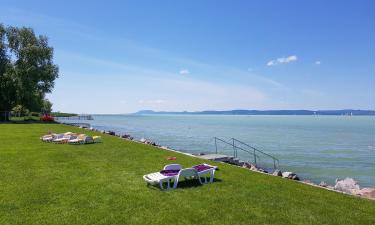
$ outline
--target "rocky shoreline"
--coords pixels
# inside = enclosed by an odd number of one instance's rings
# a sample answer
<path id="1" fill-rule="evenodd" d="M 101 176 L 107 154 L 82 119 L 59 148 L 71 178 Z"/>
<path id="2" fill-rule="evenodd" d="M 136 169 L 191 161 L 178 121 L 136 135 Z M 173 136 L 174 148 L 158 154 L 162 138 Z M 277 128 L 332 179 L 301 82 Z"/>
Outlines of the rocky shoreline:
<path id="1" fill-rule="evenodd" d="M 346 178 L 342 180 L 336 179 L 334 186 L 330 186 L 324 181 L 322 181 L 318 184 L 316 184 L 311 181 L 306 179 L 302 179 L 295 173 L 287 171 L 282 171 L 277 169 L 272 172 L 268 171 L 253 164 L 248 162 L 236 161 L 222 161 L 222 163 L 226 163 L 235 166 L 250 170 L 251 171 L 257 172 L 273 176 L 277 176 L 281 178 L 293 180 L 299 182 L 316 187 L 321 188 L 328 190 L 351 195 L 369 199 L 375 200 L 375 188 L 366 187 L 361 189 L 358 182 L 351 178 Z M 166 150 L 175 152 L 187 155 L 194 157 L 198 157 L 203 154 L 197 155 L 191 154 L 172 149 L 168 147 L 160 145 L 153 141 L 149 140 L 143 138 L 139 140 L 137 140 L 129 134 L 117 134 L 113 131 L 109 131 L 101 130 L 93 128 L 79 126 L 75 124 L 63 123 L 63 124 L 75 126 L 84 129 L 95 131 L 114 136 L 118 137 L 122 139 L 153 146 Z"/>

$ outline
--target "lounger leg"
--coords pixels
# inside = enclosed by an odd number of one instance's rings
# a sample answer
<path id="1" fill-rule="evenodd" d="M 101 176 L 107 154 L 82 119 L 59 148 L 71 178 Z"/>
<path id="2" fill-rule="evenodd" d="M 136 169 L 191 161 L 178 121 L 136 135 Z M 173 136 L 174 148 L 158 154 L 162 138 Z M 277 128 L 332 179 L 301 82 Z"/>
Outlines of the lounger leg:
<path id="1" fill-rule="evenodd" d="M 214 176 L 215 170 L 212 170 L 210 173 L 210 183 L 212 183 L 214 179 Z"/>
<path id="2" fill-rule="evenodd" d="M 177 188 L 178 180 L 179 182 L 179 177 L 175 178 L 174 179 L 174 183 L 173 187 L 174 189 Z"/>
<path id="3" fill-rule="evenodd" d="M 198 178 L 200 184 L 203 185 L 202 180 L 201 182 L 201 178 L 198 174 L 196 177 L 193 178 Z"/>
<path id="4" fill-rule="evenodd" d="M 161 191 L 162 190 L 164 190 L 163 186 L 163 182 L 161 180 L 159 183 Z"/>

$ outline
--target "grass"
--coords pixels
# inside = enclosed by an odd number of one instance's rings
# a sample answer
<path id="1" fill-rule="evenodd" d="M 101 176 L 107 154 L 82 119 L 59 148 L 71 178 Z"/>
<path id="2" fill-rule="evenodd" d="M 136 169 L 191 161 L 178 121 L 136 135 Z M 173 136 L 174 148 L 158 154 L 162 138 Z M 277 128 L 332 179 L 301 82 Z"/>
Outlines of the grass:
<path id="1" fill-rule="evenodd" d="M 253 172 L 225 164 L 216 164 L 220 169 L 216 174 L 217 179 L 214 183 L 201 186 L 194 183 L 187 183 L 175 190 L 164 192 L 154 187 L 147 187 L 142 179 L 142 175 L 159 170 L 166 164 L 172 162 L 166 160 L 166 156 L 177 156 L 176 162 L 185 167 L 204 162 L 202 160 L 145 145 L 127 141 L 108 135 L 101 135 L 104 143 L 87 145 L 62 145 L 40 142 L 39 137 L 48 131 L 63 132 L 67 131 L 84 132 L 90 134 L 95 133 L 64 125 L 54 124 L 0 124 L 0 224 L 172 224 L 349 224 L 375 224 L 375 201 L 368 200 L 316 188 L 296 182 Z"/>

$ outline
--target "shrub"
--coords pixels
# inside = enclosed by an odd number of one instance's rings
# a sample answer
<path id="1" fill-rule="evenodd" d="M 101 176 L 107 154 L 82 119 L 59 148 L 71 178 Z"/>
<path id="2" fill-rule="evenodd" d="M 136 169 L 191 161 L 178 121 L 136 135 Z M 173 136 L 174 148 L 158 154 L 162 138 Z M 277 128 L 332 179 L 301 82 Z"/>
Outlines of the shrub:
<path id="1" fill-rule="evenodd" d="M 44 115 L 42 116 L 41 117 L 41 121 L 48 122 L 53 122 L 54 120 L 54 118 L 52 116 L 48 115 Z"/>
<path id="2" fill-rule="evenodd" d="M 31 111 L 30 116 L 37 117 L 41 116 L 40 115 L 40 113 L 36 112 L 32 112 Z"/>

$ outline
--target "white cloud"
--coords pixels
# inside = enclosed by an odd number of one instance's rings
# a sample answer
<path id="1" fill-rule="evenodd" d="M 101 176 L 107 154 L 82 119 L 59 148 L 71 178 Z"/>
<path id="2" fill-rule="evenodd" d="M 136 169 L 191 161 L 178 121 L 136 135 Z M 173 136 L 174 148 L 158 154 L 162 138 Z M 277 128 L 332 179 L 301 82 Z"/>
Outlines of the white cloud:
<path id="1" fill-rule="evenodd" d="M 273 66 L 281 64 L 287 64 L 294 61 L 298 61 L 296 60 L 298 59 L 296 55 L 290 55 L 292 56 L 278 58 L 274 60 L 269 61 L 267 64 L 267 66 Z"/>
<path id="2" fill-rule="evenodd" d="M 316 61 L 315 63 L 316 65 L 320 65 L 321 63 L 321 61 Z"/>
<path id="3" fill-rule="evenodd" d="M 190 71 L 186 69 L 182 69 L 178 72 L 182 75 L 185 75 L 190 74 Z"/>

